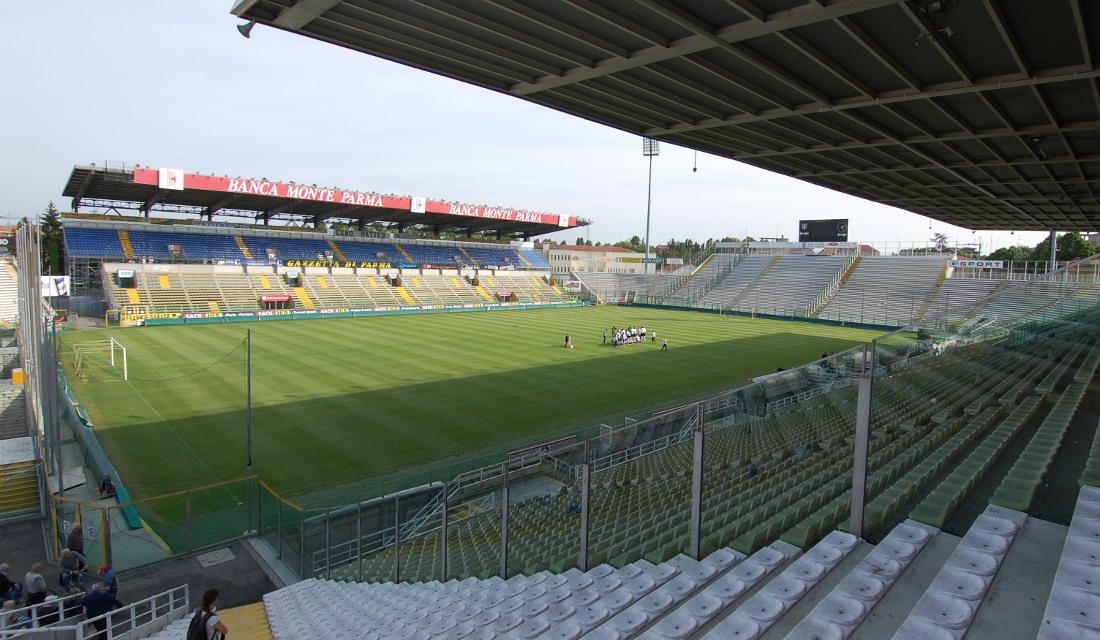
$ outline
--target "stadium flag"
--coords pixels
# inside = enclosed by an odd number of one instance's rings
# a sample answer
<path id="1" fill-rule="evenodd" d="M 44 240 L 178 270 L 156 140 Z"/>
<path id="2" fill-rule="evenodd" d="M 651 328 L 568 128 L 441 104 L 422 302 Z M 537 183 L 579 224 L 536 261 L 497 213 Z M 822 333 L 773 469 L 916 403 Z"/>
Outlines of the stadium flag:
<path id="1" fill-rule="evenodd" d="M 42 297 L 51 297 L 66 296 L 70 295 L 70 276 L 47 276 L 40 276 L 40 287 Z"/>
<path id="2" fill-rule="evenodd" d="M 158 185 L 160 189 L 184 190 L 184 172 L 178 169 L 164 168 L 159 169 L 159 178 Z"/>
<path id="3" fill-rule="evenodd" d="M 410 211 L 413 213 L 426 213 L 426 197 L 412 197 L 411 200 Z"/>

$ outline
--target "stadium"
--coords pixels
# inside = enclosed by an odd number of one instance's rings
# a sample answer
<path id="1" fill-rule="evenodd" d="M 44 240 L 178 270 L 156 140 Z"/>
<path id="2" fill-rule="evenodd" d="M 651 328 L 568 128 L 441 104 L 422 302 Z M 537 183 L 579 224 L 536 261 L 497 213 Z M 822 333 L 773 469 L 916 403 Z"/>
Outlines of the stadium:
<path id="1" fill-rule="evenodd" d="M 553 244 L 546 236 L 600 222 L 573 214 L 379 192 L 379 184 L 336 187 L 132 163 L 74 164 L 57 191 L 69 207 L 59 215 L 64 274 L 44 269 L 52 250 L 38 224 L 20 223 L 0 254 L 0 532 L 0 564 L 44 543 L 48 561 L 60 564 L 78 547 L 91 567 L 110 567 L 131 591 L 107 613 L 92 615 L 79 588 L 36 603 L 21 597 L 0 616 L 0 638 L 184 638 L 205 588 L 236 589 L 217 616 L 236 638 L 847 639 L 1100 638 L 1100 394 L 1100 254 L 1066 259 L 1058 248 L 1064 232 L 1094 233 L 1100 226 L 1100 75 L 1093 60 L 1100 18 L 1090 3 L 829 1 L 417 3 L 316 0 L 240 0 L 233 8 L 242 36 L 268 27 L 451 78 L 641 136 L 650 154 L 659 143 L 699 150 L 964 228 L 1049 233 L 1042 259 L 1009 261 L 939 242 L 880 248 L 849 232 L 848 220 L 807 217 L 790 239 L 711 241 L 689 254 Z"/>

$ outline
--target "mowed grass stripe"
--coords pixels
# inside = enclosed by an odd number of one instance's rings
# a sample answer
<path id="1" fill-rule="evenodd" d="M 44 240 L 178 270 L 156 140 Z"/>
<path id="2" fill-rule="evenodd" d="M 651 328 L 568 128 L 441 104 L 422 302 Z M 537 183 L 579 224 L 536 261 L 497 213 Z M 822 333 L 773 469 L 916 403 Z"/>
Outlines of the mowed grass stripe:
<path id="1" fill-rule="evenodd" d="M 114 336 L 128 347 L 134 377 L 163 378 L 196 372 L 240 344 L 247 328 L 253 331 L 254 446 L 256 469 L 275 489 L 292 494 L 311 487 L 339 484 L 464 453 L 538 441 L 541 436 L 636 415 L 646 407 L 671 404 L 744 384 L 749 377 L 800 364 L 873 338 L 882 332 L 824 325 L 628 307 L 593 307 L 578 309 L 492 312 L 85 331 L 64 334 L 65 344 Z M 103 443 L 133 492 L 143 496 L 186 486 L 210 474 L 165 429 L 180 435 L 220 480 L 241 476 L 244 467 L 243 352 L 204 371 L 177 381 L 133 383 L 139 394 L 118 383 L 86 384 L 69 375 L 78 398 L 89 408 Z M 670 353 L 660 353 L 659 343 L 611 348 L 600 343 L 604 328 L 641 324 L 670 340 Z M 573 335 L 577 349 L 561 348 L 566 333 Z M 165 420 L 156 419 L 141 397 L 153 404 Z"/>

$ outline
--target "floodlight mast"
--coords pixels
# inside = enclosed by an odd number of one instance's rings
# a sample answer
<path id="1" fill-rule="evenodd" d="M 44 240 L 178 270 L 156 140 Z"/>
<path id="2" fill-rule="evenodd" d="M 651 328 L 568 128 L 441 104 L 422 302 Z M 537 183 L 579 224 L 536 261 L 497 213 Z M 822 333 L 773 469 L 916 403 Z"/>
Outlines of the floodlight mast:
<path id="1" fill-rule="evenodd" d="M 653 158 L 659 154 L 659 142 L 655 139 L 647 137 L 643 139 L 643 156 L 648 157 L 649 161 L 648 173 L 647 194 L 646 228 L 645 237 L 645 256 L 643 262 L 643 273 L 649 273 L 650 245 L 650 228 L 651 210 L 652 178 Z"/>

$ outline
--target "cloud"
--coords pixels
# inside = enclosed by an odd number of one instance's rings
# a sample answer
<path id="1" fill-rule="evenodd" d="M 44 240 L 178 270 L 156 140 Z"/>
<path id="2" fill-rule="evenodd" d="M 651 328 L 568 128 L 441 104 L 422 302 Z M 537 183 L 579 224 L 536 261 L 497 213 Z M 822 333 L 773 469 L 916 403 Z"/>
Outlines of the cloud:
<path id="1" fill-rule="evenodd" d="M 503 95 L 260 25 L 248 40 L 240 37 L 224 2 L 172 3 L 73 0 L 59 3 L 22 3 L 8 12 L 0 31 L 0 54 L 10 61 L 5 80 L 10 89 L 0 103 L 0 132 L 7 148 L 0 161 L 7 185 L 8 216 L 31 215 L 59 196 L 72 164 L 113 160 L 220 174 L 275 178 L 364 190 L 420 195 L 578 215 L 595 220 L 591 238 L 606 241 L 644 234 L 647 166 L 637 137 Z M 969 239 L 970 233 L 893 209 L 853 198 L 721 158 L 698 154 L 698 172 L 692 172 L 694 152 L 666 145 L 654 163 L 652 238 L 794 235 L 799 218 L 850 217 L 853 237 L 869 240 L 926 240 L 934 230 Z M 50 24 L 49 39 L 41 37 L 43 24 Z M 1003 243 L 1020 238 L 1001 233 Z"/>

